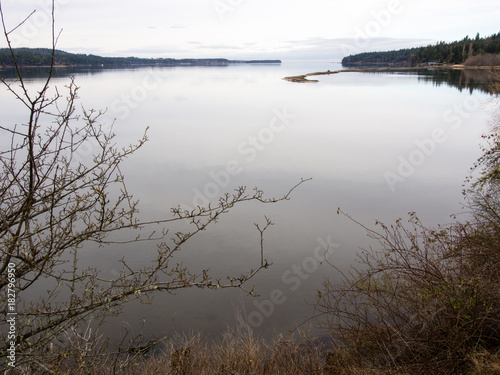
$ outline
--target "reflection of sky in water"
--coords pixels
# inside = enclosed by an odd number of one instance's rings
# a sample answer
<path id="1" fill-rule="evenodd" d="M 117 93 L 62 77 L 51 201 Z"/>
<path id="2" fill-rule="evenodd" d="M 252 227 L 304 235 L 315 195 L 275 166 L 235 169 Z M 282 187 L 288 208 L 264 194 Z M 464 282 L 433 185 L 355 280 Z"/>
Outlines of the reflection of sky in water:
<path id="1" fill-rule="evenodd" d="M 378 219 L 390 222 L 415 210 L 428 225 L 449 222 L 449 215 L 461 211 L 461 186 L 469 168 L 479 155 L 480 136 L 487 128 L 488 115 L 481 109 L 465 113 L 457 130 L 456 106 L 465 104 L 470 95 L 447 86 L 434 87 L 421 81 L 414 75 L 348 73 L 320 77 L 320 84 L 293 84 L 282 80 L 283 76 L 339 68 L 335 66 L 284 64 L 280 66 L 233 66 L 221 68 L 183 68 L 106 72 L 76 75 L 82 102 L 87 108 L 109 108 L 105 118 L 108 122 L 117 116 L 116 131 L 121 142 L 127 143 L 139 138 L 148 125 L 150 141 L 123 166 L 129 189 L 141 202 L 141 216 L 148 220 L 169 215 L 169 208 L 181 204 L 192 206 L 195 195 L 218 182 L 220 194 L 241 185 L 261 188 L 270 196 L 280 196 L 303 178 L 314 178 L 293 193 L 291 201 L 274 205 L 244 204 L 187 245 L 177 258 L 197 271 L 209 268 L 217 275 L 238 274 L 259 263 L 259 237 L 252 223 L 263 222 L 266 214 L 277 224 L 266 233 L 266 257 L 275 264 L 253 280 L 263 298 L 254 300 L 243 296 L 239 291 L 202 292 L 194 290 L 180 291 L 176 296 L 157 295 L 152 306 L 131 305 L 117 321 L 147 318 L 146 332 L 157 334 L 172 327 L 183 330 L 204 330 L 212 333 L 223 328 L 233 314 L 233 306 L 245 302 L 247 313 L 256 311 L 254 303 L 269 298 L 272 290 L 281 289 L 284 301 L 256 332 L 263 334 L 292 328 L 312 311 L 303 301 L 311 300 L 321 285 L 322 277 L 332 272 L 324 265 L 306 276 L 295 291 L 290 278 L 283 280 L 284 274 L 313 254 L 319 238 L 332 240 L 340 246 L 329 260 L 346 268 L 359 248 L 369 243 L 363 230 L 335 212 L 338 206 L 369 227 Z M 436 127 L 443 130 L 446 140 L 438 145 L 403 183 L 397 183 L 395 192 L 391 191 L 384 176 L 387 171 L 397 173 L 402 157 L 407 159 L 418 148 L 415 142 L 429 138 Z M 108 272 L 124 252 L 137 262 L 154 255 L 155 245 L 141 244 L 95 249 L 91 246 L 82 262 L 91 265 L 96 261 Z M 475 91 L 474 98 L 485 103 L 490 97 Z M 12 111 L 1 115 L 1 121 L 13 121 Z M 238 172 L 227 180 L 229 162 Z M 288 113 L 287 121 L 276 120 L 276 113 Z M 54 80 L 59 86 L 66 80 Z"/>

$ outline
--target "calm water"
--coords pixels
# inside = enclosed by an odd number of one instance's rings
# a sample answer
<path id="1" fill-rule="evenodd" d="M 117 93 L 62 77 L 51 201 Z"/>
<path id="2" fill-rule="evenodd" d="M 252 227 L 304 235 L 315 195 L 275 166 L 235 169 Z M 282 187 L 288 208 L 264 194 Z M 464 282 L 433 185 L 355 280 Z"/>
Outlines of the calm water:
<path id="1" fill-rule="evenodd" d="M 284 76 L 339 69 L 339 65 L 330 63 L 285 63 L 281 65 L 167 68 L 97 71 L 59 72 L 52 84 L 61 87 L 68 82 L 67 74 L 75 74 L 83 105 L 87 108 L 109 109 L 103 119 L 106 124 L 117 118 L 115 128 L 119 142 L 126 144 L 138 139 L 149 125 L 150 141 L 123 165 L 129 191 L 140 200 L 141 217 L 147 220 L 168 216 L 172 206 L 194 207 L 238 186 L 259 187 L 269 196 L 281 196 L 303 178 L 313 178 L 293 193 L 290 201 L 271 205 L 252 203 L 237 207 L 216 225 L 192 240 L 176 258 L 196 272 L 209 268 L 216 275 L 237 275 L 260 262 L 259 235 L 252 223 L 264 223 L 265 214 L 276 224 L 265 233 L 265 256 L 273 265 L 259 274 L 252 282 L 262 297 L 252 298 L 237 290 L 212 291 L 182 290 L 175 295 L 156 295 L 152 305 L 129 304 L 119 318 L 111 321 L 106 329 L 111 334 L 117 333 L 123 320 L 133 323 L 146 318 L 145 333 L 159 335 L 163 332 L 196 331 L 216 335 L 235 320 L 235 308 L 244 306 L 248 323 L 259 336 L 292 329 L 313 313 L 311 305 L 324 277 L 333 273 L 328 266 L 317 261 L 317 254 L 329 243 L 333 251 L 328 260 L 345 269 L 352 263 L 359 248 L 370 246 L 364 230 L 336 213 L 338 206 L 366 226 L 373 226 L 376 220 L 391 222 L 413 210 L 428 225 L 451 222 L 450 215 L 462 211 L 462 184 L 469 168 L 480 154 L 481 136 L 489 127 L 491 96 L 478 89 L 481 79 L 431 72 L 400 74 L 347 73 L 319 77 L 319 84 L 294 84 L 281 80 Z M 100 248 L 89 246 L 82 257 L 82 266 L 98 264 L 107 276 L 120 268 L 116 260 L 124 256 L 137 264 L 145 264 L 155 255 L 155 244 L 139 244 Z M 2 89 L 0 99 L 10 110 L 0 112 L 0 122 L 23 122 L 22 108 L 9 99 L 9 94 Z M 33 85 L 37 83 L 36 71 L 30 78 Z M 473 91 L 465 85 L 472 82 Z"/>

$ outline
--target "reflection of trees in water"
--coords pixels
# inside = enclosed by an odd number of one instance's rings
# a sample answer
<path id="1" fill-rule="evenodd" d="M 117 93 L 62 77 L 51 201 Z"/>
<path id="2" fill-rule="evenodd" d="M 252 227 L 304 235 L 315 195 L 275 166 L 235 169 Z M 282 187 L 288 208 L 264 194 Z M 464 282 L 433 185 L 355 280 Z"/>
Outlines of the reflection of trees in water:
<path id="1" fill-rule="evenodd" d="M 436 68 L 430 68 L 426 69 L 421 69 L 395 70 L 372 72 L 368 72 L 371 74 L 385 74 L 389 73 L 393 74 L 410 75 L 416 75 L 419 82 L 431 83 L 436 86 L 440 86 L 444 84 L 448 86 L 457 88 L 460 91 L 467 90 L 472 94 L 476 90 L 487 93 L 492 93 L 493 91 L 492 87 L 494 82 L 498 82 L 498 78 L 495 80 L 496 75 L 489 70 L 481 69 L 464 69 L 464 70 Z"/>
<path id="2" fill-rule="evenodd" d="M 467 90 L 472 94 L 474 90 L 478 90 L 482 92 L 491 93 L 492 91 L 491 87 L 494 81 L 494 74 L 487 70 L 479 69 L 453 70 L 449 69 L 435 69 L 433 70 L 421 71 L 418 78 L 419 80 L 428 81 L 438 86 L 445 84 L 451 87 L 455 87 L 460 91 Z"/>
<path id="3" fill-rule="evenodd" d="M 101 73 L 104 71 L 111 70 L 112 68 L 79 67 L 78 67 L 55 67 L 52 71 L 52 77 L 58 78 L 79 75 L 92 75 Z M 46 78 L 50 69 L 49 67 L 21 67 L 21 74 L 26 79 L 34 79 L 32 80 Z M 9 68 L 0 69 L 0 77 L 7 79 L 17 79 L 17 72 L 15 68 Z M 123 68 L 126 69 L 133 70 L 133 68 Z"/>

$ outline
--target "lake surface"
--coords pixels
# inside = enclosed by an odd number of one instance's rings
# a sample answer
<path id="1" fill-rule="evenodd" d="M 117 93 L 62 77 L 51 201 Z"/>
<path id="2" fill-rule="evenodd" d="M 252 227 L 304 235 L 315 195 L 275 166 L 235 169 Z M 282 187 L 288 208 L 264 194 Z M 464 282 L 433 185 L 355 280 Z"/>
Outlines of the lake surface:
<path id="1" fill-rule="evenodd" d="M 283 195 L 303 178 L 313 178 L 293 192 L 290 201 L 269 205 L 253 202 L 240 205 L 209 229 L 190 241 L 175 259 L 197 272 L 209 268 L 214 275 L 237 275 L 260 264 L 260 237 L 253 223 L 264 224 L 266 215 L 276 224 L 265 233 L 265 257 L 274 264 L 251 281 L 260 297 L 253 298 L 238 290 L 207 291 L 181 290 L 176 295 L 162 294 L 155 297 L 151 305 L 129 304 L 118 318 L 110 321 L 104 332 L 116 335 L 125 320 L 135 326 L 144 317 L 146 335 L 198 331 L 215 336 L 236 320 L 235 307 L 244 308 L 247 322 L 256 335 L 267 337 L 294 328 L 313 314 L 311 304 L 325 276 L 333 275 L 331 268 L 317 259 L 329 244 L 332 251 L 327 260 L 345 270 L 354 262 L 358 249 L 372 244 L 363 229 L 337 212 L 338 206 L 365 226 L 374 227 L 375 219 L 390 223 L 412 211 L 428 226 L 451 222 L 450 215 L 462 212 L 462 185 L 473 163 L 480 155 L 481 135 L 489 130 L 492 97 L 481 89 L 481 77 L 467 78 L 459 74 L 433 71 L 398 73 L 348 73 L 316 77 L 318 84 L 297 84 L 281 80 L 285 76 L 340 69 L 339 63 L 290 63 L 278 65 L 237 65 L 225 67 L 186 67 L 127 70 L 59 70 L 52 83 L 61 88 L 68 83 L 68 75 L 76 75 L 82 104 L 87 108 L 109 109 L 102 121 L 108 125 L 116 118 L 115 128 L 119 142 L 124 145 L 140 138 L 147 126 L 150 140 L 123 167 L 129 190 L 140 202 L 140 218 L 151 220 L 170 216 L 169 209 L 179 205 L 186 208 L 206 203 L 238 186 L 259 187 L 269 197 Z M 100 247 L 89 245 L 81 259 L 82 267 L 99 265 L 106 276 L 120 268 L 116 260 L 125 256 L 137 264 L 145 264 L 155 256 L 155 243 Z M 10 109 L 1 111 L 0 122 L 23 122 L 26 112 L 2 89 L 0 99 Z M 38 83 L 37 72 L 30 74 L 30 86 Z"/>

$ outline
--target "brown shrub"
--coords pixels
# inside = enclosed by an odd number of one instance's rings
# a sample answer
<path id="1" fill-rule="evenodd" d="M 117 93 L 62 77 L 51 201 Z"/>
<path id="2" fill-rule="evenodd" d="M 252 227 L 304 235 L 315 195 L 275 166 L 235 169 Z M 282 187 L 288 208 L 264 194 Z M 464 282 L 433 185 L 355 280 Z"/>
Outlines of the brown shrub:
<path id="1" fill-rule="evenodd" d="M 496 66 L 500 66 L 500 54 L 482 53 L 484 54 L 480 54 L 473 56 L 469 57 L 464 63 L 465 66 L 492 66 L 492 67 Z"/>
<path id="2" fill-rule="evenodd" d="M 317 310 L 328 317 L 327 326 L 330 333 L 347 348 L 352 356 L 369 368 L 392 369 L 414 373 L 446 373 L 464 371 L 471 367 L 471 360 L 467 356 L 478 348 L 493 350 L 500 347 L 500 231 L 491 226 L 462 224 L 436 230 L 425 228 L 415 215 L 411 213 L 408 225 L 399 220 L 391 227 L 378 223 L 382 229 L 380 233 L 367 229 L 372 237 L 380 242 L 381 250 L 365 250 L 359 255 L 360 266 L 355 268 L 338 283 L 325 282 L 325 291 L 317 300 Z"/>

